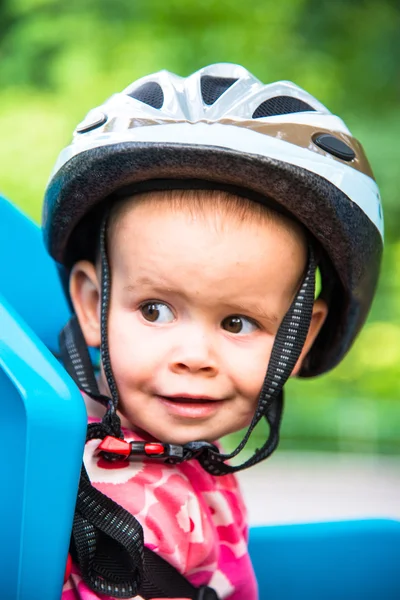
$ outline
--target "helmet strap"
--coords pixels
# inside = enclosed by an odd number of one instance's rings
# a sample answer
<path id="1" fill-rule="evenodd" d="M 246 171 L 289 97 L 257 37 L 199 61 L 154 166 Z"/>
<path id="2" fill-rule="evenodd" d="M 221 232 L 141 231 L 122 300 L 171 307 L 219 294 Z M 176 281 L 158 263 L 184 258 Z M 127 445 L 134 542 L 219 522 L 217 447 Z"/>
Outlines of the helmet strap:
<path id="1" fill-rule="evenodd" d="M 101 348 L 100 346 L 102 364 L 111 396 L 106 413 L 101 422 L 111 427 L 114 432 L 115 437 L 122 438 L 121 425 L 120 420 L 117 414 L 117 409 L 119 401 L 119 394 L 112 370 L 109 350 L 108 337 L 108 319 L 110 299 L 111 279 L 111 273 L 109 265 L 107 249 L 107 226 L 109 215 L 109 209 L 107 209 L 102 222 L 100 233 L 100 249 L 101 271 Z"/>
<path id="2" fill-rule="evenodd" d="M 123 439 L 120 419 L 117 413 L 118 399 L 118 390 L 112 372 L 108 344 L 108 334 L 107 325 L 110 297 L 110 271 L 107 257 L 106 244 L 106 229 L 109 214 L 107 210 L 102 222 L 100 234 L 101 282 L 101 360 L 111 394 L 111 398 L 100 393 L 89 352 L 80 326 L 76 315 L 73 315 L 60 334 L 59 339 L 61 358 L 64 366 L 69 374 L 81 390 L 89 396 L 102 404 L 106 407 L 106 412 L 102 419 L 101 423 L 93 423 L 88 426 L 87 440 L 95 438 L 103 439 L 107 436 Z"/>

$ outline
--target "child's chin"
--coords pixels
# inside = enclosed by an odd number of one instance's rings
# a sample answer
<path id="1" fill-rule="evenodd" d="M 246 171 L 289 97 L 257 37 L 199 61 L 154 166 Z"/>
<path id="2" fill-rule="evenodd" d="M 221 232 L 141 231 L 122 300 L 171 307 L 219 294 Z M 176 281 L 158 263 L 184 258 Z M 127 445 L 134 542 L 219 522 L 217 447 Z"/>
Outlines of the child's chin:
<path id="1" fill-rule="evenodd" d="M 197 441 L 205 441 L 210 442 L 213 440 L 208 439 L 208 437 L 203 435 L 195 437 L 194 435 L 188 436 L 188 433 L 184 434 L 165 432 L 165 435 L 163 432 L 155 436 L 158 440 L 164 443 L 175 444 L 180 445 L 184 445 L 190 442 Z"/>

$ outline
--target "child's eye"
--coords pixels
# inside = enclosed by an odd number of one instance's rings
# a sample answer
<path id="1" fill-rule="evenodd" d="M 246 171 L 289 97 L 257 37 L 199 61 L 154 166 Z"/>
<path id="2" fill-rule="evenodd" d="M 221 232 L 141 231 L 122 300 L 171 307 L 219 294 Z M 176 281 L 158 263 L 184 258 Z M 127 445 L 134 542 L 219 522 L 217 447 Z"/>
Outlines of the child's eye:
<path id="1" fill-rule="evenodd" d="M 140 306 L 140 310 L 143 317 L 149 322 L 168 323 L 172 322 L 174 320 L 174 316 L 170 308 L 165 304 L 158 302 L 148 302 Z"/>
<path id="2" fill-rule="evenodd" d="M 248 334 L 253 332 L 259 328 L 257 324 L 252 320 L 248 318 L 241 316 L 229 316 L 222 321 L 222 327 L 230 333 L 237 334 Z"/>

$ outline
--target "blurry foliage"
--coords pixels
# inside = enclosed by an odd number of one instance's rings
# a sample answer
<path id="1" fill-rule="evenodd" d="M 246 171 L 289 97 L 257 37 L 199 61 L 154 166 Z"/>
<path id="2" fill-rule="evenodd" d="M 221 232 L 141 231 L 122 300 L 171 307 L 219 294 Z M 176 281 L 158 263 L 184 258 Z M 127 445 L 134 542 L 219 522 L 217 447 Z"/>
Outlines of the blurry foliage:
<path id="1" fill-rule="evenodd" d="M 400 8 L 398 0 L 337 0 L 330 2 L 315 0 L 253 0 L 250 4 L 232 0 L 96 0 L 62 2 L 58 0 L 0 0 L 0 190 L 37 220 L 47 179 L 60 149 L 68 143 L 74 128 L 88 110 L 138 77 L 164 68 L 184 76 L 211 62 L 237 62 L 245 66 L 264 82 L 288 79 L 305 88 L 346 121 L 365 147 L 381 190 L 385 208 L 387 245 L 378 295 L 368 322 L 350 354 L 330 375 L 311 381 L 291 381 L 288 386 L 287 412 L 283 428 L 283 446 L 396 451 L 400 418 L 400 206 L 398 200 L 400 152 L 399 74 L 400 54 Z"/>

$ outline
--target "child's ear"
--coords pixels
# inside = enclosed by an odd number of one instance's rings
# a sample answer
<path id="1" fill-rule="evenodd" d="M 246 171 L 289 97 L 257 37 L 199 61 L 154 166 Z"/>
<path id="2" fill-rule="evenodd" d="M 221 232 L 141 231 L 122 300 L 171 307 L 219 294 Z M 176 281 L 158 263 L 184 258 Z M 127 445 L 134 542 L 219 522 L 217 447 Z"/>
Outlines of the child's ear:
<path id="1" fill-rule="evenodd" d="M 86 342 L 88 346 L 99 347 L 101 342 L 100 307 L 100 282 L 94 265 L 90 261 L 83 260 L 76 263 L 73 268 L 70 277 L 70 282 L 69 286 L 71 299 Z"/>
<path id="2" fill-rule="evenodd" d="M 327 303 L 321 299 L 317 299 L 314 304 L 309 330 L 300 356 L 292 372 L 292 376 L 296 376 L 300 370 L 304 359 L 310 350 L 326 318 L 328 311 Z"/>

